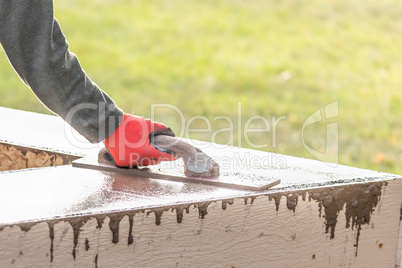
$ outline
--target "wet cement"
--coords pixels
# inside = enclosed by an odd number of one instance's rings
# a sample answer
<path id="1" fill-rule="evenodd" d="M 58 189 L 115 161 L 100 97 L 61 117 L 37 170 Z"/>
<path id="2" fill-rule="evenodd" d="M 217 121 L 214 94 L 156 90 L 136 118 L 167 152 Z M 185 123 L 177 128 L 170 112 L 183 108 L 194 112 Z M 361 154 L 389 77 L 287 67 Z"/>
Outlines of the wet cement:
<path id="1" fill-rule="evenodd" d="M 382 193 L 377 186 L 360 191 L 362 185 L 371 185 L 401 177 L 395 175 L 337 165 L 333 166 L 317 161 L 263 152 L 194 141 L 194 145 L 210 155 L 220 164 L 220 158 L 230 158 L 227 180 L 246 181 L 251 178 L 256 181 L 260 178 L 281 179 L 281 184 L 261 192 L 227 189 L 194 183 L 164 181 L 147 178 L 142 178 L 109 172 L 86 170 L 64 166 L 0 173 L 0 216 L 0 232 L 4 227 L 15 225 L 28 232 L 33 225 L 39 222 L 51 222 L 49 229 L 51 259 L 53 254 L 54 224 L 62 220 L 70 223 L 74 231 L 74 244 L 72 255 L 76 257 L 76 248 L 81 228 L 89 218 L 94 217 L 98 220 L 96 228 L 101 228 L 106 217 L 111 219 L 109 226 L 112 243 L 118 243 L 120 221 L 126 215 L 133 219 L 133 213 L 143 213 L 151 211 L 156 216 L 155 224 L 163 224 L 163 212 L 172 208 L 176 209 L 178 224 L 186 218 L 183 212 L 193 206 L 197 208 L 201 220 L 208 216 L 208 207 L 211 202 L 222 200 L 222 209 L 229 209 L 235 198 L 244 198 L 245 205 L 252 205 L 252 197 L 265 195 L 274 202 L 278 211 L 282 196 L 286 197 L 286 205 L 289 210 L 296 211 L 299 197 L 317 202 L 322 211 L 317 211 L 318 216 L 324 219 L 325 227 L 331 238 L 335 240 L 335 228 L 337 224 L 337 216 L 342 209 L 347 210 L 345 227 L 352 228 L 358 232 L 357 239 L 361 234 L 361 226 L 369 223 L 371 212 L 375 207 Z M 89 152 L 84 147 L 65 140 L 66 126 L 61 119 L 18 111 L 3 113 L 4 108 L 0 108 L 0 119 L 7 124 L 20 117 L 27 121 L 27 128 L 32 129 L 35 135 L 28 137 L 20 130 L 2 129 L 1 139 L 20 144 L 29 144 L 36 148 L 51 148 L 51 150 L 69 152 L 76 154 Z M 258 176 L 250 176 L 240 172 L 249 169 L 258 170 Z M 132 222 L 126 242 L 133 244 L 133 227 Z M 257 158 L 259 166 L 247 166 Z M 163 171 L 163 165 L 154 167 Z M 348 184 L 360 186 L 351 189 Z M 359 239 L 355 241 L 357 253 Z M 97 265 L 98 255 L 93 262 Z M 332 188 L 321 189 L 327 186 Z"/>
<path id="2" fill-rule="evenodd" d="M 49 230 L 49 236 L 51 241 L 50 250 L 50 257 L 51 255 L 50 261 L 53 262 L 53 258 L 54 242 L 54 226 L 55 222 L 54 221 L 50 221 L 48 222 Z"/>
<path id="3" fill-rule="evenodd" d="M 98 268 L 98 255 L 97 253 L 94 259 L 94 264 L 95 268 Z"/>
<path id="4" fill-rule="evenodd" d="M 188 214 L 190 209 L 190 205 L 179 205 L 174 208 L 171 208 L 176 210 L 176 218 L 178 223 L 181 223 L 183 220 L 184 215 L 184 211 Z"/>
<path id="5" fill-rule="evenodd" d="M 277 211 L 279 211 L 280 200 L 281 200 L 283 194 L 274 194 L 267 196 L 269 197 L 269 201 L 272 201 L 273 198 L 275 200 L 276 210 Z"/>
<path id="6" fill-rule="evenodd" d="M 294 213 L 298 202 L 299 193 L 293 193 L 291 194 L 287 194 L 287 207 L 289 210 L 293 210 Z"/>
<path id="7" fill-rule="evenodd" d="M 100 229 L 101 229 L 103 224 L 103 222 L 106 217 L 106 215 L 99 215 L 97 216 L 96 217 L 97 223 L 97 227 L 95 228 Z"/>
<path id="8" fill-rule="evenodd" d="M 133 244 L 134 240 L 133 235 L 132 231 L 133 232 L 134 215 L 132 214 L 130 214 L 129 217 L 129 231 L 128 240 L 127 244 L 129 245 Z"/>
<path id="9" fill-rule="evenodd" d="M 113 211 L 123 211 L 157 207 L 171 207 L 172 205 L 219 200 L 226 200 L 238 197 L 248 197 L 266 194 L 285 193 L 320 187 L 341 185 L 351 183 L 391 180 L 400 176 L 338 165 L 332 166 L 322 162 L 264 152 L 208 143 L 199 141 L 187 141 L 212 156 L 221 165 L 221 169 L 228 171 L 229 180 L 240 181 L 248 179 L 247 170 L 266 178 L 281 179 L 281 184 L 260 192 L 228 189 L 195 183 L 163 181 L 149 178 L 140 178 L 112 172 L 103 172 L 63 166 L 0 173 L 0 212 L 2 216 L 0 220 L 0 228 L 5 225 L 19 222 L 22 226 L 34 221 L 68 217 L 72 215 L 98 215 Z M 48 148 L 53 151 L 70 151 L 73 155 L 88 151 L 85 144 L 65 139 L 69 126 L 60 118 L 15 110 L 0 108 L 0 120 L 6 124 L 14 122 L 16 118 L 22 118 L 34 135 L 28 137 L 19 127 L 2 129 L 0 138 L 20 144 L 30 144 L 35 148 Z M 170 164 L 152 167 L 161 170 L 171 170 Z M 294 206 L 297 199 L 289 201 L 289 207 Z M 220 158 L 232 160 L 225 165 Z M 102 221 L 98 221 L 98 227 L 102 228 Z M 97 152 L 100 148 L 91 147 Z"/>
<path id="10" fill-rule="evenodd" d="M 375 183 L 359 185 L 352 185 L 345 187 L 341 187 L 344 189 L 330 188 L 317 193 L 311 192 L 309 194 L 309 198 L 318 202 L 320 210 L 324 209 L 324 213 L 322 217 L 325 219 L 326 233 L 330 232 L 330 237 L 332 240 L 335 236 L 335 229 L 337 222 L 337 218 L 340 211 L 345 207 L 345 212 L 346 220 L 345 227 L 355 229 L 357 230 L 356 240 L 354 245 L 356 248 L 355 254 L 357 257 L 359 240 L 361 233 L 362 225 L 370 223 L 371 216 L 381 197 L 381 193 L 383 185 L 386 185 L 386 182 L 378 182 L 380 183 Z"/>
<path id="11" fill-rule="evenodd" d="M 303 188 L 308 190 L 308 186 L 302 182 L 295 182 L 293 187 L 280 187 L 280 185 L 266 191 L 260 192 L 232 190 L 204 185 L 189 183 L 170 182 L 145 178 L 137 178 L 125 175 L 73 168 L 69 166 L 62 166 L 22 171 L 3 173 L 0 177 L 0 212 L 2 216 L 0 220 L 0 228 L 10 224 L 17 223 L 24 230 L 28 230 L 33 223 L 44 219 L 48 220 L 79 215 L 105 215 L 110 211 L 134 211 L 140 209 L 159 207 L 169 207 L 191 203 L 210 202 L 216 200 L 225 200 L 221 207 L 226 208 L 230 201 L 237 197 L 246 197 L 250 199 L 244 202 L 251 202 L 251 197 L 268 194 L 270 199 L 274 199 L 278 210 L 280 198 L 284 193 L 288 195 L 287 207 L 292 210 L 297 206 L 298 198 L 303 196 Z M 395 175 L 381 174 L 381 177 L 366 178 L 365 182 L 380 180 L 397 177 Z M 97 228 L 102 228 L 103 218 L 99 216 Z M 321 186 L 331 185 L 336 187 L 336 183 L 331 184 L 324 181 Z M 21 197 L 30 201 L 26 202 L 22 201 Z M 178 218 L 181 219 L 180 212 Z"/>
<path id="12" fill-rule="evenodd" d="M 72 252 L 72 254 L 75 261 L 76 258 L 76 248 L 78 244 L 78 240 L 80 232 L 82 227 L 89 219 L 89 217 L 79 217 L 77 218 L 73 218 L 68 220 L 73 229 L 74 235 L 74 246 Z"/>
<path id="13" fill-rule="evenodd" d="M 222 209 L 225 210 L 227 209 L 227 206 L 228 204 L 231 205 L 234 203 L 234 199 L 229 199 L 231 200 L 222 200 Z"/>
<path id="14" fill-rule="evenodd" d="M 337 187 L 332 187 L 287 193 L 279 194 L 264 194 L 270 200 L 275 202 L 276 210 L 278 210 L 282 196 L 286 199 L 286 207 L 294 212 L 296 211 L 299 197 L 305 199 L 308 195 L 308 201 L 318 203 L 317 216 L 324 219 L 325 227 L 325 232 L 330 234 L 330 239 L 335 239 L 335 228 L 338 223 L 337 219 L 340 212 L 344 210 L 346 218 L 345 227 L 355 229 L 357 233 L 355 244 L 357 257 L 359 240 L 361 233 L 361 226 L 365 224 L 369 224 L 371 216 L 381 197 L 383 187 L 388 183 L 384 182 L 371 182 L 373 183 L 348 185 Z M 169 210 L 176 211 L 178 224 L 182 223 L 184 216 L 184 211 L 188 213 L 191 206 L 198 209 L 199 218 L 202 220 L 208 215 L 208 207 L 213 201 L 202 202 L 190 203 L 168 207 L 159 207 L 146 210 L 142 209 L 103 214 L 92 216 L 80 216 L 69 218 L 48 221 L 49 229 L 49 236 L 51 241 L 50 248 L 51 261 L 53 261 L 53 253 L 54 225 L 61 221 L 69 222 L 72 227 L 74 234 L 72 254 L 74 259 L 76 258 L 76 249 L 81 229 L 86 222 L 91 218 L 95 217 L 98 224 L 95 228 L 102 228 L 103 221 L 107 216 L 109 219 L 109 228 L 111 232 L 111 243 L 119 243 L 120 223 L 125 216 L 128 216 L 129 222 L 129 231 L 127 235 L 127 246 L 134 243 L 133 230 L 134 215 L 137 213 L 145 213 L 148 217 L 152 212 L 155 216 L 155 224 L 158 225 L 162 224 L 162 220 L 163 212 Z M 229 209 L 227 204 L 232 205 L 235 199 L 227 199 L 222 201 L 222 210 Z M 36 223 L 26 223 L 24 224 L 17 224 L 23 230 L 27 232 Z M 251 197 L 244 197 L 244 205 L 253 205 L 255 196 Z M 88 239 L 86 237 L 85 242 L 86 251 L 90 248 Z M 96 265 L 97 256 L 94 262 Z"/>
<path id="15" fill-rule="evenodd" d="M 356 240 L 354 246 L 356 247 L 355 256 L 358 254 L 359 239 L 361 234 L 361 226 L 370 223 L 371 216 L 381 197 L 383 187 L 387 185 L 387 182 L 375 182 L 366 184 L 355 184 L 338 187 L 330 187 L 314 190 L 286 194 L 280 194 L 268 195 L 269 201 L 275 200 L 276 210 L 278 211 L 282 196 L 286 196 L 286 204 L 288 209 L 295 212 L 300 194 L 305 201 L 307 193 L 309 201 L 315 200 L 318 204 L 318 217 L 324 219 L 325 227 L 325 233 L 330 234 L 330 239 L 335 239 L 335 229 L 338 222 L 337 218 L 341 210 L 345 210 L 346 221 L 344 226 L 347 228 L 356 229 Z"/>
<path id="16" fill-rule="evenodd" d="M 110 220 L 109 223 L 109 227 L 112 233 L 112 243 L 118 243 L 119 239 L 119 227 L 121 219 L 126 215 L 122 214 L 114 214 L 110 216 L 109 215 Z"/>
<path id="17" fill-rule="evenodd" d="M 86 238 L 85 241 L 85 250 L 88 251 L 90 247 L 88 238 Z"/>

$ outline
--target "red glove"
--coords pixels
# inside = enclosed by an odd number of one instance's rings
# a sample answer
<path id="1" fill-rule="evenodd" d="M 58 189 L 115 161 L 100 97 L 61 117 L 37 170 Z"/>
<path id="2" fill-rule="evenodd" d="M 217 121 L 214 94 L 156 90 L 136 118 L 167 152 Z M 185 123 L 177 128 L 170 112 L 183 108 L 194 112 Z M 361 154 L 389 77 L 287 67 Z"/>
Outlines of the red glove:
<path id="1" fill-rule="evenodd" d="M 156 149 L 150 142 L 150 137 L 158 135 L 164 135 L 175 136 L 174 132 L 168 127 L 160 123 L 153 122 L 149 119 L 132 115 L 124 114 L 122 122 L 120 124 L 112 134 L 103 141 L 105 145 L 115 162 L 117 166 L 122 167 L 145 166 L 158 164 L 161 161 L 171 161 L 177 159 L 176 155 L 174 153 L 160 149 Z"/>

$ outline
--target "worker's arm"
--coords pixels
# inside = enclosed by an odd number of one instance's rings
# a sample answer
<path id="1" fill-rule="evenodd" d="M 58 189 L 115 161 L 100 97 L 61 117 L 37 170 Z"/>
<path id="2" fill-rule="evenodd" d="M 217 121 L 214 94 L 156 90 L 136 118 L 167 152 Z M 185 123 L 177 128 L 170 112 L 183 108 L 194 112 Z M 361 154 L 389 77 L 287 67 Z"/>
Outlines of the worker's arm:
<path id="1" fill-rule="evenodd" d="M 53 0 L 0 0 L 0 42 L 8 58 L 15 70 L 23 81 L 49 109 L 67 121 L 76 130 L 91 142 L 95 143 L 103 140 L 116 129 L 122 119 L 123 113 L 115 104 L 112 99 L 95 84 L 89 78 L 85 73 L 75 55 L 69 51 L 67 42 L 58 23 L 54 17 Z"/>
<path id="2" fill-rule="evenodd" d="M 175 135 L 170 129 L 162 124 L 152 122 L 143 118 L 125 114 L 117 107 L 111 98 L 89 79 L 80 65 L 75 55 L 69 51 L 68 44 L 54 15 L 53 0 L 0 0 L 0 43 L 13 67 L 23 81 L 49 109 L 64 119 L 75 129 L 92 143 L 103 141 L 119 166 L 130 166 L 155 164 L 162 160 L 171 160 L 176 159 L 172 154 L 162 152 L 150 144 L 149 137 L 156 134 Z"/>

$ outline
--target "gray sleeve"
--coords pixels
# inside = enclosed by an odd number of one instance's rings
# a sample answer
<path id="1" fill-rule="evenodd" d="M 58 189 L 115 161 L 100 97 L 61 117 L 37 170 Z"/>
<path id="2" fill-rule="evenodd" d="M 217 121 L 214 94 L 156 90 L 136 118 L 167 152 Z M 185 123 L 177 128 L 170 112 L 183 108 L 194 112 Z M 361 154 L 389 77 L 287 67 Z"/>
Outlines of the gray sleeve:
<path id="1" fill-rule="evenodd" d="M 100 142 L 114 131 L 121 121 L 123 113 L 115 104 L 112 99 L 93 82 L 88 77 L 74 54 L 69 51 L 68 44 L 54 15 L 53 0 L 0 0 L 0 42 L 8 58 L 15 70 L 23 81 L 49 109 L 64 119 L 75 129 L 92 143 Z"/>

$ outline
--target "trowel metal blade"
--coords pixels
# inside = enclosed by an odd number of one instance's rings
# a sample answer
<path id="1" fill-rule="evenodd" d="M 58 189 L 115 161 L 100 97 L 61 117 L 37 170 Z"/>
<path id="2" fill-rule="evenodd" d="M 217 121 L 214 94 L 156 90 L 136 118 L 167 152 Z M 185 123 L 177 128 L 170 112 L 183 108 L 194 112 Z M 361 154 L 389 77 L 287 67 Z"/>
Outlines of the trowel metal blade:
<path id="1" fill-rule="evenodd" d="M 178 159 L 174 161 L 166 162 L 162 162 L 158 165 L 145 167 L 129 168 L 121 168 L 116 166 L 113 162 L 108 160 L 110 156 L 105 149 L 97 154 L 94 152 L 90 153 L 84 157 L 76 160 L 72 162 L 73 167 L 92 169 L 102 171 L 126 174 L 135 177 L 142 177 L 187 183 L 190 182 L 228 188 L 232 189 L 258 191 L 267 189 L 280 183 L 280 179 L 269 176 L 269 171 L 262 169 L 247 169 L 240 166 L 225 168 L 221 168 L 219 177 L 209 178 L 189 177 L 184 174 L 184 164 L 183 159 Z M 214 155 L 218 156 L 224 154 L 224 156 L 233 158 L 234 163 L 236 155 L 230 156 L 227 150 L 223 151 L 208 152 L 209 155 Z M 243 148 L 241 152 L 245 150 Z"/>

